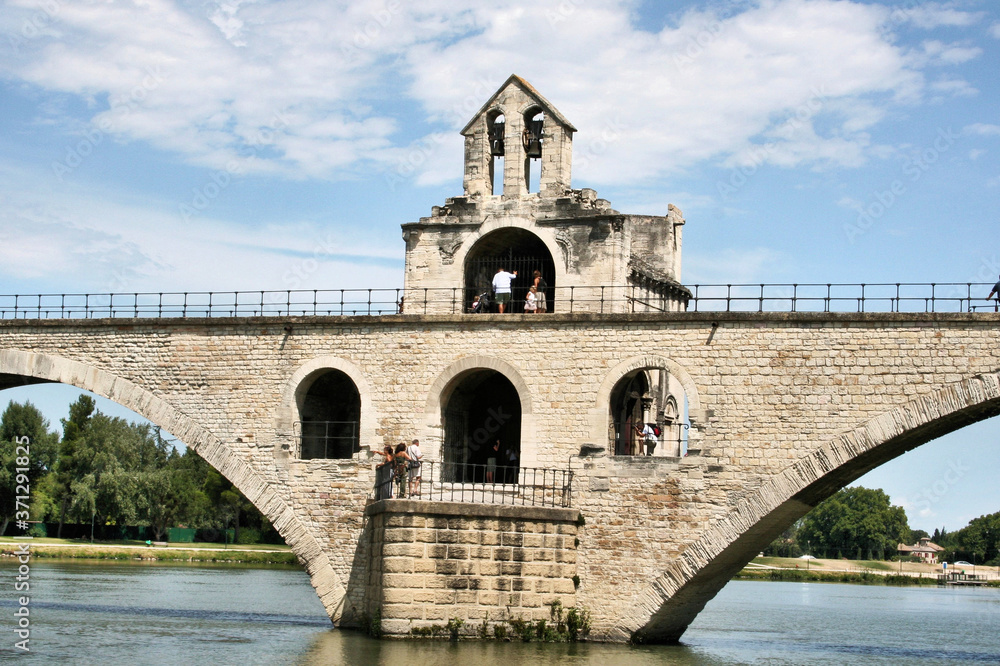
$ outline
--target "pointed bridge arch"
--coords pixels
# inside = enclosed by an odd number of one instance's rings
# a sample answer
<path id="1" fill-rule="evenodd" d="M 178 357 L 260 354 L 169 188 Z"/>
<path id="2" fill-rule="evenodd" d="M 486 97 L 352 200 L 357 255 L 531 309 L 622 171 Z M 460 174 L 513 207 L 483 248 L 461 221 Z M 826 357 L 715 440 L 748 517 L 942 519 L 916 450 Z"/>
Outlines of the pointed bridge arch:
<path id="1" fill-rule="evenodd" d="M 164 400 L 132 382 L 107 371 L 77 361 L 54 355 L 13 350 L 0 350 L 0 377 L 24 379 L 24 383 L 56 382 L 71 385 L 109 399 L 135 412 L 171 433 L 193 449 L 229 481 L 270 520 L 276 529 L 304 565 L 321 600 L 334 622 L 339 621 L 345 589 L 321 546 L 302 524 L 288 505 L 260 475 L 224 442 Z"/>
<path id="2" fill-rule="evenodd" d="M 824 499 L 869 471 L 925 443 L 966 426 L 1000 414 L 1000 372 L 975 376 L 913 400 L 871 419 L 828 443 L 765 482 L 750 496 L 742 500 L 721 520 L 685 549 L 682 555 L 635 596 L 622 605 L 618 615 L 622 620 L 613 632 L 620 639 L 638 642 L 675 642 L 700 611 L 738 571 L 786 528 Z"/>

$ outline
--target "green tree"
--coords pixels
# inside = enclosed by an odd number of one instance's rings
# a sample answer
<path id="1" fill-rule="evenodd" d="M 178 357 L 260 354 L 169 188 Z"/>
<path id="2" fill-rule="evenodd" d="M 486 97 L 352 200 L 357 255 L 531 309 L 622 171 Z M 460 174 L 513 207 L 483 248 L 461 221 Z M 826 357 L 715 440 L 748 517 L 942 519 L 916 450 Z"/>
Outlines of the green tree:
<path id="1" fill-rule="evenodd" d="M 861 487 L 850 487 L 841 490 L 815 507 L 804 519 L 796 537 L 798 544 L 810 542 L 812 549 L 830 552 L 856 553 L 857 558 L 878 556 L 885 557 L 886 553 L 895 553 L 898 544 L 908 539 L 910 532 L 905 512 L 901 507 L 891 505 L 889 498 L 882 490 L 874 490 Z"/>
<path id="2" fill-rule="evenodd" d="M 0 500 L 1 535 L 5 531 L 9 522 L 23 506 L 19 510 L 17 503 L 17 496 L 30 497 L 28 504 L 33 510 L 40 499 L 47 505 L 51 499 L 42 492 L 41 481 L 50 473 L 58 454 L 58 434 L 49 431 L 49 423 L 31 402 L 17 403 L 11 401 L 0 418 Z"/>

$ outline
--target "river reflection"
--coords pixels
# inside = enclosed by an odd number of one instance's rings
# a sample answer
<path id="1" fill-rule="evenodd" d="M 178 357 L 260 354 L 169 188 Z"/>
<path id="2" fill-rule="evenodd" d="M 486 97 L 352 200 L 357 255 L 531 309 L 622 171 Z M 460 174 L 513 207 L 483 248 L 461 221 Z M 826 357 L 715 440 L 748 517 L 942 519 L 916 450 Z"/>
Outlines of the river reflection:
<path id="1" fill-rule="evenodd" d="M 559 664 L 644 665 L 801 664 L 919 664 L 1000 663 L 1000 590 L 920 588 L 736 581 L 729 584 L 689 628 L 680 646 L 631 646 L 613 645 L 374 640 L 355 632 L 332 630 L 304 572 L 294 568 L 174 564 L 35 561 L 31 570 L 31 653 L 19 658 L 36 663 L 131 664 L 213 663 L 224 664 L 404 664 L 408 666 L 453 664 L 549 666 Z M 0 573 L 10 586 L 0 602 L 0 614 L 5 617 L 0 659 L 13 656 L 14 568 L 9 560 L 0 562 Z"/>

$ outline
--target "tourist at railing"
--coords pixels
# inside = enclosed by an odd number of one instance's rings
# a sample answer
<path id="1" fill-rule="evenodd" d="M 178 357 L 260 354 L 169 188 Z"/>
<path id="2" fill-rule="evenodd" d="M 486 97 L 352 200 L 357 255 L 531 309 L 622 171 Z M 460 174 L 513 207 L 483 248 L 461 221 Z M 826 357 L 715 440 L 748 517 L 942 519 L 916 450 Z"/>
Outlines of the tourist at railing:
<path id="1" fill-rule="evenodd" d="M 539 270 L 535 270 L 533 274 L 533 281 L 532 285 L 533 289 L 536 293 L 536 313 L 547 313 L 547 305 L 545 291 L 547 287 L 547 283 Z"/>
<path id="2" fill-rule="evenodd" d="M 537 310 L 537 289 L 535 286 L 531 286 L 527 292 L 524 304 L 524 310 L 526 314 L 535 314 Z"/>
<path id="3" fill-rule="evenodd" d="M 640 439 L 637 440 L 639 444 L 639 449 L 637 453 L 640 455 L 644 454 L 648 456 L 652 456 L 658 443 L 658 439 L 653 425 L 648 423 L 644 423 L 642 429 L 636 424 L 635 429 L 636 433 Z"/>
<path id="4" fill-rule="evenodd" d="M 500 441 L 498 438 L 492 449 L 493 453 L 487 458 L 486 475 L 486 483 L 494 483 L 494 476 L 496 471 L 500 448 Z"/>
<path id="5" fill-rule="evenodd" d="M 420 449 L 418 439 L 413 439 L 411 444 L 407 449 L 407 454 L 410 458 L 409 469 L 409 494 L 411 497 L 415 495 L 420 497 L 421 472 L 423 455 Z"/>
<path id="6" fill-rule="evenodd" d="M 395 470 L 393 449 L 391 445 L 385 445 L 381 456 L 383 461 L 376 465 L 376 500 L 391 499 L 393 486 L 394 474 Z"/>
<path id="7" fill-rule="evenodd" d="M 394 462 L 395 478 L 397 486 L 396 497 L 401 499 L 407 497 L 408 478 L 410 458 L 407 452 L 407 448 L 406 444 L 401 442 L 396 446 L 393 458 Z"/>
<path id="8" fill-rule="evenodd" d="M 989 301 L 995 294 L 997 303 L 993 306 L 995 311 L 1000 311 L 1000 279 L 994 285 L 985 300 Z"/>
<path id="9" fill-rule="evenodd" d="M 492 280 L 492 284 L 496 302 L 498 306 L 499 313 L 503 314 L 507 305 L 511 299 L 511 283 L 517 276 L 516 270 L 512 273 L 506 272 L 504 268 L 500 266 Z"/>

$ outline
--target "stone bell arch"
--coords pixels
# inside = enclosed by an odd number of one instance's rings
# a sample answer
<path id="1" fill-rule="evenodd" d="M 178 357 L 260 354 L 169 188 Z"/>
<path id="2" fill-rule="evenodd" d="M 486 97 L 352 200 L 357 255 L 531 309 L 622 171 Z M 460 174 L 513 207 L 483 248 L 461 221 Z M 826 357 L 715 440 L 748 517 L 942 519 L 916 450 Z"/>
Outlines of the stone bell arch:
<path id="1" fill-rule="evenodd" d="M 401 226 L 405 243 L 405 289 L 408 314 L 467 313 L 475 287 L 466 273 L 468 254 L 487 229 L 520 228 L 530 234 L 509 233 L 510 247 L 496 248 L 513 256 L 532 256 L 528 243 L 551 248 L 551 276 L 546 276 L 554 311 L 646 312 L 684 310 L 690 293 L 680 283 L 681 234 L 684 221 L 681 211 L 670 204 L 666 216 L 626 215 L 615 210 L 593 190 L 571 188 L 572 142 L 576 129 L 560 111 L 523 78 L 513 74 L 479 110 L 461 132 L 465 140 L 463 194 L 432 208 L 431 215 Z M 531 276 L 519 273 L 520 283 L 513 286 L 526 289 Z M 508 312 L 521 312 L 516 303 Z"/>

